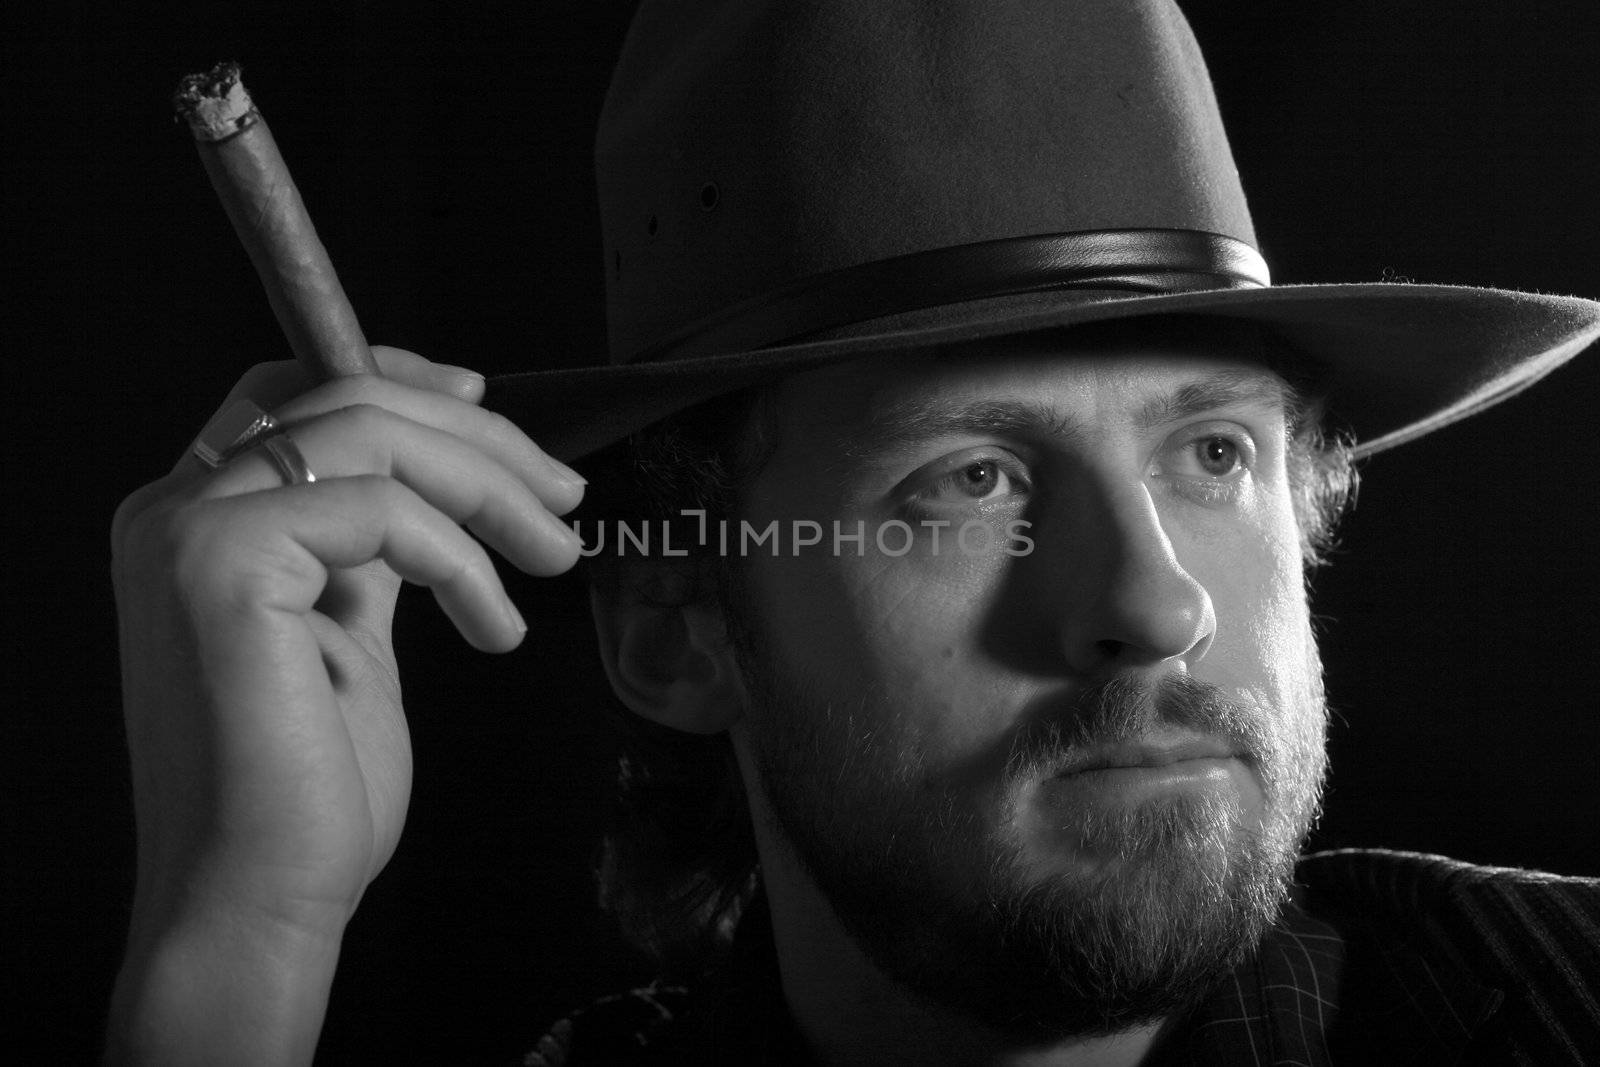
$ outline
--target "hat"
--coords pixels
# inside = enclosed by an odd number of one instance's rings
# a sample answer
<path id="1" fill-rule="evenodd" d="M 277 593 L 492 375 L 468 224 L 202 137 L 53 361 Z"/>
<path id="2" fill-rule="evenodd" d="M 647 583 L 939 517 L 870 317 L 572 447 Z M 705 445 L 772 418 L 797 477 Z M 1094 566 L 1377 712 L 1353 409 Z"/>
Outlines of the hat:
<path id="1" fill-rule="evenodd" d="M 1115 321 L 1201 315 L 1263 326 L 1288 344 L 1366 455 L 1403 442 L 1505 399 L 1579 353 L 1600 335 L 1600 304 L 1585 299 L 1468 287 L 1401 284 L 1270 285 L 1200 50 L 1180 11 L 1165 0 L 643 0 L 627 38 L 601 115 L 596 152 L 607 289 L 610 365 L 499 376 L 491 380 L 487 404 L 517 419 L 553 455 L 574 460 L 678 411 L 726 393 L 829 362 Z"/>

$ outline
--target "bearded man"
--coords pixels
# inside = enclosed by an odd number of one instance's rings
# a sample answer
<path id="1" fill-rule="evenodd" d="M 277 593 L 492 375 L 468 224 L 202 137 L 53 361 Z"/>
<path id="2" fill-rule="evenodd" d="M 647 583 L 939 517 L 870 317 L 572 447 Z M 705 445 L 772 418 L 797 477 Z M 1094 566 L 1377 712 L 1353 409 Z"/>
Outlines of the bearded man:
<path id="1" fill-rule="evenodd" d="M 233 442 L 221 464 L 195 457 L 124 504 L 115 533 L 140 846 L 140 888 L 110 1031 L 114 1058 L 164 1063 L 310 1058 L 346 922 L 396 844 L 411 772 L 388 629 L 396 575 L 429 584 L 471 644 L 512 648 L 526 629 L 468 529 L 528 573 L 552 574 L 593 553 L 595 622 L 609 679 L 640 734 L 602 874 L 605 897 L 638 938 L 693 987 L 659 983 L 554 1027 L 529 1062 L 1118 1063 L 1582 1058 L 1600 1031 L 1600 885 L 1378 852 L 1298 858 L 1323 781 L 1325 709 L 1304 580 L 1353 484 L 1351 463 L 1501 400 L 1580 352 L 1600 333 L 1600 304 L 1571 298 L 1409 285 L 1270 287 L 1198 50 L 1178 11 L 1165 2 L 658 2 L 642 6 L 612 84 L 598 149 L 614 367 L 508 376 L 488 386 L 468 372 L 384 349 L 381 376 L 306 386 L 284 367 L 253 372 L 235 395 L 273 412 L 276 435 Z M 577 507 L 586 482 L 559 458 L 590 464 L 584 547 L 559 517 Z"/>

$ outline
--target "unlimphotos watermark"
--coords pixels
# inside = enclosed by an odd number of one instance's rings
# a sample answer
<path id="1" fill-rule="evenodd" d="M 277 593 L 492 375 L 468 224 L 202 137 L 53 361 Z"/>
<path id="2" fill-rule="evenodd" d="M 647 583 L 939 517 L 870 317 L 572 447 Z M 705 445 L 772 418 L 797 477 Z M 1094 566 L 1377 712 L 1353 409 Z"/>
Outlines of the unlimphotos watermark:
<path id="1" fill-rule="evenodd" d="M 691 530 L 665 519 L 656 522 L 596 522 L 588 530 L 580 519 L 572 525 L 584 544 L 580 554 L 588 558 L 604 554 L 674 557 L 688 556 L 692 549 L 716 551 L 721 556 L 784 555 L 799 556 L 803 550 L 827 551 L 842 556 L 852 549 L 857 556 L 866 556 L 869 544 L 882 554 L 896 558 L 910 554 L 921 539 L 928 554 L 936 555 L 954 552 L 969 556 L 987 556 L 997 551 L 1013 557 L 1030 555 L 1035 544 L 1027 534 L 1030 521 L 1010 518 L 998 531 L 992 522 L 970 518 L 958 524 L 948 519 L 921 519 L 914 523 L 895 518 L 876 524 L 870 532 L 866 520 L 856 520 L 853 525 L 834 519 L 828 526 L 812 520 L 769 521 L 764 527 L 743 520 L 710 522 L 705 509 L 680 510 L 680 518 L 696 520 Z"/>

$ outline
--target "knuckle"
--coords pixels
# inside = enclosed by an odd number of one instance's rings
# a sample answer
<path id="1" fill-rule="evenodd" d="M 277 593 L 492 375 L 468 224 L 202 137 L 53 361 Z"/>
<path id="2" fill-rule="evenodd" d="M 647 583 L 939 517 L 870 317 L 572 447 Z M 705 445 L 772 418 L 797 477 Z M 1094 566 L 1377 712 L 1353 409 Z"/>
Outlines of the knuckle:
<path id="1" fill-rule="evenodd" d="M 307 428 L 314 426 L 324 430 L 332 436 L 325 438 L 325 444 L 335 446 L 344 454 L 342 462 L 360 467 L 375 466 L 386 473 L 392 460 L 395 425 L 399 417 L 384 407 L 368 401 L 358 401 L 314 417 L 305 424 Z M 332 460 L 333 465 L 338 465 L 341 460 Z M 297 428 L 291 425 L 291 433 Z"/>
<path id="2" fill-rule="evenodd" d="M 187 503 L 171 509 L 151 533 L 158 543 L 179 598 L 192 614 L 211 617 L 242 616 L 261 607 L 287 586 L 322 580 L 324 569 L 307 553 L 294 551 L 290 541 L 242 515 L 225 500 Z"/>
<path id="3" fill-rule="evenodd" d="M 421 499 L 415 491 L 390 475 L 383 473 L 363 473 L 338 479 L 340 491 L 355 512 L 389 523 L 410 521 Z"/>
<path id="4" fill-rule="evenodd" d="M 363 473 L 342 480 L 360 496 L 360 502 L 363 507 L 384 512 L 395 512 L 408 506 L 415 494 L 400 482 L 387 475 L 375 473 Z"/>
<path id="5" fill-rule="evenodd" d="M 491 576 L 494 572 L 492 562 L 487 552 L 475 541 L 466 538 L 459 553 L 455 556 L 449 582 L 463 590 L 484 590 L 491 584 Z"/>
<path id="6" fill-rule="evenodd" d="M 217 510 L 202 502 L 191 502 L 163 510 L 156 521 L 151 523 L 147 539 L 151 554 L 158 560 L 165 561 L 177 585 L 187 590 L 203 590 L 216 587 L 229 570 L 229 556 L 237 547 L 237 541 L 216 518 Z"/>
<path id="7" fill-rule="evenodd" d="M 394 416 L 385 408 L 369 400 L 360 400 L 341 407 L 337 413 L 341 418 L 350 422 L 358 432 L 364 435 L 372 435 L 380 432 L 389 425 Z"/>
<path id="8" fill-rule="evenodd" d="M 125 566 L 149 563 L 164 564 L 178 555 L 178 548 L 189 535 L 190 507 L 170 502 L 142 507 L 137 495 L 123 502 L 113 523 L 113 556 L 116 563 Z"/>
<path id="9" fill-rule="evenodd" d="M 174 598 L 187 604 L 215 589 L 227 574 L 226 539 L 218 536 L 211 510 L 198 501 L 169 502 L 128 512 L 126 519 L 119 519 L 113 544 L 112 567 L 113 584 L 119 599 L 148 603 L 164 603 Z"/>
<path id="10" fill-rule="evenodd" d="M 470 554 L 466 549 L 459 553 L 451 556 L 447 568 L 441 571 L 437 585 L 458 592 L 463 591 L 473 585 L 473 563 L 466 557 Z"/>
<path id="11" fill-rule="evenodd" d="M 111 548 L 114 559 L 126 552 L 132 545 L 132 537 L 140 519 L 151 507 L 151 499 L 158 487 L 154 483 L 142 487 L 130 494 L 121 501 L 113 513 L 110 534 Z"/>

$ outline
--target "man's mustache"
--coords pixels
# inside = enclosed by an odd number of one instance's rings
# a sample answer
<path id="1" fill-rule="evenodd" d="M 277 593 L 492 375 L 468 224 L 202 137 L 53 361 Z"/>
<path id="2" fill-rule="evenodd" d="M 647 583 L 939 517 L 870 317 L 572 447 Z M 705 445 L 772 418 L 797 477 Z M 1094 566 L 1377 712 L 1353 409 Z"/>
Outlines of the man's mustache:
<path id="1" fill-rule="evenodd" d="M 1008 761 L 1008 773 L 1027 776 L 1066 773 L 1092 761 L 1096 749 L 1139 742 L 1158 733 L 1189 732 L 1219 741 L 1246 760 L 1258 761 L 1271 751 L 1267 720 L 1260 710 L 1227 697 L 1220 688 L 1185 675 L 1172 675 L 1153 681 L 1124 676 L 1111 678 L 1087 688 L 1061 709 L 1030 717 L 1020 725 Z"/>

